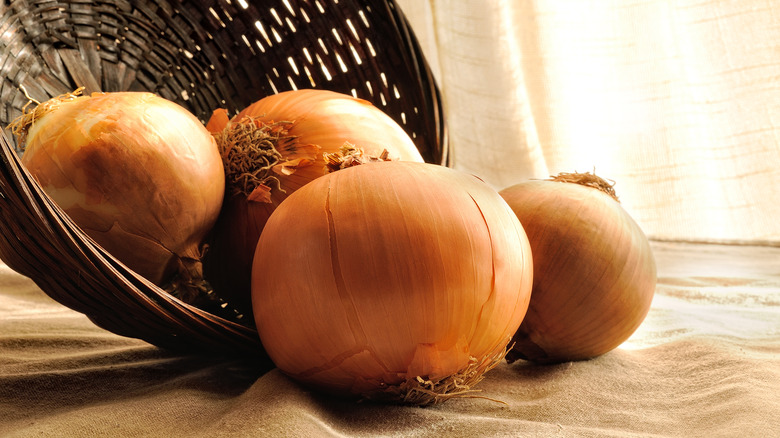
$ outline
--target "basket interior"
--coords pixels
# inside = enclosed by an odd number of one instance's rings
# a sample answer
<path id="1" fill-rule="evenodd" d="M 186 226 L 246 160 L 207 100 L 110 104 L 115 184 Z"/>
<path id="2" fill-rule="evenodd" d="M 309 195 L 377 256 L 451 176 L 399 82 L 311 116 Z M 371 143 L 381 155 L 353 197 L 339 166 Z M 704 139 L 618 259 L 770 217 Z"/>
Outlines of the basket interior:
<path id="1" fill-rule="evenodd" d="M 372 101 L 406 129 L 428 162 L 447 163 L 447 149 L 438 91 L 408 23 L 392 0 L 221 0 L 174 0 L 162 1 L 130 0 L 66 1 L 38 0 L 13 0 L 0 11 L 0 97 L 0 121 L 5 125 L 19 115 L 29 100 L 22 88 L 35 100 L 42 101 L 84 85 L 86 91 L 149 90 L 185 106 L 205 122 L 215 108 L 226 108 L 233 114 L 263 96 L 290 89 L 320 88 L 347 93 Z"/>
<path id="2" fill-rule="evenodd" d="M 427 162 L 448 164 L 447 138 L 438 89 L 412 32 L 394 0 L 63 0 L 12 0 L 0 4 L 0 122 L 3 127 L 20 115 L 30 100 L 40 102 L 83 86 L 86 92 L 136 90 L 151 91 L 184 106 L 205 122 L 216 108 L 226 108 L 233 114 L 264 96 L 291 89 L 318 88 L 347 93 L 371 101 L 400 124 L 408 132 Z M 12 268 L 32 278 L 49 296 L 85 314 L 99 325 L 118 334 L 137 337 L 167 348 L 232 353 L 259 350 L 259 342 L 253 330 L 180 302 L 129 270 L 90 240 L 42 191 L 18 161 L 15 139 L 5 130 L 0 143 L 2 170 L 0 182 L 0 257 Z"/>

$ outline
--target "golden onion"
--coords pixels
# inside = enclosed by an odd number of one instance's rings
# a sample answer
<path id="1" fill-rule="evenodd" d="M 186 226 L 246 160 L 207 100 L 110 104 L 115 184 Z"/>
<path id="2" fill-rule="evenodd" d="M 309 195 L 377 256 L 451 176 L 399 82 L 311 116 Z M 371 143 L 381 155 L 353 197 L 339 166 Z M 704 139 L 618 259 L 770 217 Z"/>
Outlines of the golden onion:
<path id="1" fill-rule="evenodd" d="M 250 279 L 256 244 L 268 218 L 283 200 L 310 181 L 327 173 L 343 159 L 370 157 L 380 158 L 385 150 L 389 159 L 422 161 L 420 153 L 406 132 L 391 118 L 370 102 L 340 93 L 324 90 L 305 89 L 284 92 L 266 97 L 252 104 L 230 120 L 224 110 L 216 110 L 206 126 L 214 133 L 225 163 L 227 178 L 227 191 L 223 208 L 210 241 L 210 249 L 205 262 L 206 276 L 220 295 L 247 314 L 251 313 Z"/>
<path id="2" fill-rule="evenodd" d="M 516 214 L 527 233 L 532 250 L 534 267 L 533 290 L 527 315 L 513 339 L 514 347 L 507 356 L 510 361 L 525 359 L 542 363 L 552 363 L 592 358 L 613 350 L 632 335 L 645 318 L 650 308 L 656 285 L 656 266 L 648 240 L 640 228 L 618 202 L 611 184 L 593 174 L 562 174 L 551 180 L 526 181 L 504 189 L 500 193 Z"/>
<path id="3" fill-rule="evenodd" d="M 352 167 L 316 179 L 289 196 L 270 217 L 257 245 L 252 278 L 252 294 L 257 331 L 269 356 L 283 372 L 306 385 L 334 394 L 425 405 L 466 393 L 492 367 L 503 359 L 509 339 L 516 331 L 527 309 L 532 279 L 532 261 L 528 241 L 520 223 L 498 193 L 476 177 L 439 165 L 391 160 Z"/>
<path id="4" fill-rule="evenodd" d="M 78 96 L 79 92 L 58 97 L 39 105 L 16 121 L 13 126 L 24 147 L 21 161 L 46 192 L 84 232 L 115 257 L 137 273 L 160 286 L 175 277 L 184 282 L 202 280 L 200 260 L 204 238 L 217 219 L 224 193 L 224 171 L 214 139 L 197 118 L 184 108 L 172 102 L 147 92 L 94 93 L 88 96 Z"/>

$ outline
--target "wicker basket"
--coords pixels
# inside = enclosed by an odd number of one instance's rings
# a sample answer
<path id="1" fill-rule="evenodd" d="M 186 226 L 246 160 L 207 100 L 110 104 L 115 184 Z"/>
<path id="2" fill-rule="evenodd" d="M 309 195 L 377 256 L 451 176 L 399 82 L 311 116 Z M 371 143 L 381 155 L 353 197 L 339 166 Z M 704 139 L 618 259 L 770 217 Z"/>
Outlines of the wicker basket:
<path id="1" fill-rule="evenodd" d="M 447 164 L 447 141 L 438 89 L 404 16 L 392 0 L 10 0 L 0 4 L 0 120 L 4 127 L 20 114 L 29 97 L 42 101 L 82 86 L 91 91 L 147 90 L 184 105 L 205 122 L 215 108 L 227 108 L 233 114 L 265 95 L 296 88 L 321 88 L 353 94 L 373 102 L 406 128 L 427 162 Z M 181 351 L 244 356 L 263 354 L 256 331 L 209 311 L 183 303 L 131 271 L 88 238 L 44 192 L 20 164 L 13 138 L 5 131 L 0 136 L 0 257 L 9 267 L 33 279 L 51 298 L 87 316 L 97 325 L 118 334 L 141 339 L 162 347 Z"/>

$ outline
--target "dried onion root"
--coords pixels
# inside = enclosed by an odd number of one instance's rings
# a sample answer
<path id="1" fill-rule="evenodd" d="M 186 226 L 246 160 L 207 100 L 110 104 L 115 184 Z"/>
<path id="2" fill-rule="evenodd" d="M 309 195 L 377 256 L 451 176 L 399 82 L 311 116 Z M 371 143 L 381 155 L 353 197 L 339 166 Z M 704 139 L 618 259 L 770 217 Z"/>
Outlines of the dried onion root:
<path id="1" fill-rule="evenodd" d="M 364 399 L 383 402 L 390 402 L 423 407 L 438 404 L 456 398 L 479 398 L 505 404 L 505 402 L 478 394 L 482 390 L 472 389 L 484 379 L 486 373 L 498 366 L 506 357 L 510 349 L 506 348 L 491 357 L 485 357 L 480 360 L 473 356 L 469 358 L 468 366 L 464 369 L 446 377 L 434 380 L 427 379 L 419 376 L 409 379 L 397 385 L 388 386 L 373 394 Z"/>
<path id="2" fill-rule="evenodd" d="M 224 164 L 228 194 L 232 196 L 242 195 L 249 199 L 254 199 L 260 202 L 270 202 L 271 185 L 281 192 L 285 192 L 277 175 L 290 174 L 298 167 L 312 164 L 319 149 L 316 145 L 306 145 L 307 154 L 297 159 L 294 166 L 290 151 L 294 149 L 299 152 L 300 146 L 295 144 L 297 139 L 289 134 L 290 122 L 277 122 L 267 123 L 248 117 L 235 123 L 231 122 L 222 130 L 214 134 Z M 256 193 L 263 193 L 262 199 L 255 199 Z"/>

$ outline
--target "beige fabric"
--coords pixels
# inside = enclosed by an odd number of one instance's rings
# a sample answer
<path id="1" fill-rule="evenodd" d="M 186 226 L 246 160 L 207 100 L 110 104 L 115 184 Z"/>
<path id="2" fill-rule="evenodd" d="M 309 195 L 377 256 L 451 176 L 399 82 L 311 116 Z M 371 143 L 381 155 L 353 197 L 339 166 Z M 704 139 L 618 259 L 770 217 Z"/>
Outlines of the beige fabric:
<path id="1" fill-rule="evenodd" d="M 616 188 L 625 207 L 651 237 L 661 239 L 763 241 L 780 242 L 780 134 L 780 3 L 773 0 L 650 0 L 644 1 L 596 0 L 398 0 L 412 22 L 443 89 L 456 167 L 477 174 L 498 188 L 532 177 L 543 177 L 563 171 L 593 171 L 617 182 Z"/>
<path id="2" fill-rule="evenodd" d="M 265 373 L 250 364 L 176 355 L 99 329 L 80 314 L 63 307 L 46 297 L 32 282 L 0 264 L 0 435 L 4 438 L 49 437 L 444 437 L 780 437 L 780 248 L 682 245 L 655 243 L 654 248 L 659 267 L 659 284 L 651 312 L 638 332 L 620 348 L 591 361 L 540 367 L 523 361 L 498 366 L 478 387 L 483 395 L 506 403 L 480 399 L 457 399 L 429 408 L 375 405 L 336 400 L 309 392 L 275 370 Z"/>

